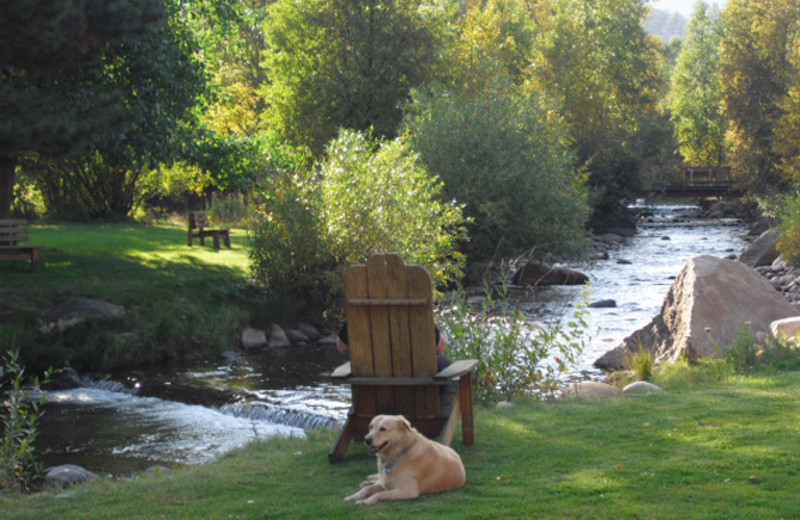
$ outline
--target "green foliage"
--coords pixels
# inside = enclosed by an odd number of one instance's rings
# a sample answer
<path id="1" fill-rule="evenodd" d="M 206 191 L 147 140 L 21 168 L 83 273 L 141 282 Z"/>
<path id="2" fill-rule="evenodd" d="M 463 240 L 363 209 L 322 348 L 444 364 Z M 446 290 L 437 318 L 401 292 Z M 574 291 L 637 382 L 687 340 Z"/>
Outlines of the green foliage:
<path id="1" fill-rule="evenodd" d="M 793 124 L 785 117 L 792 115 L 786 113 L 787 93 L 796 86 L 797 76 L 796 61 L 790 58 L 797 35 L 797 24 L 800 19 L 800 5 L 796 2 L 775 2 L 771 0 L 731 0 L 721 15 L 725 29 L 722 41 L 720 79 L 723 89 L 724 112 L 730 123 L 726 138 L 732 172 L 739 184 L 758 194 L 771 194 L 782 187 L 779 165 L 782 161 L 781 153 L 787 153 L 786 142 L 780 144 L 776 135 L 782 124 Z"/>
<path id="2" fill-rule="evenodd" d="M 123 99 L 125 127 L 95 140 L 91 150 L 63 159 L 53 159 L 34 165 L 49 209 L 74 214 L 86 218 L 117 218 L 127 216 L 141 200 L 140 180 L 146 172 L 163 164 L 170 164 L 192 153 L 195 119 L 192 111 L 205 87 L 202 65 L 194 56 L 196 45 L 180 15 L 177 2 L 165 2 L 169 16 L 168 23 L 150 31 L 142 39 L 121 41 L 107 47 L 103 55 L 104 66 L 87 82 L 104 92 L 112 92 Z"/>
<path id="3" fill-rule="evenodd" d="M 626 366 L 634 372 L 634 376 L 636 380 L 645 381 L 650 381 L 653 379 L 654 359 L 652 350 L 639 344 L 636 352 L 629 353 L 625 355 Z"/>
<path id="4" fill-rule="evenodd" d="M 779 222 L 778 227 L 780 234 L 776 246 L 778 250 L 788 262 L 795 264 L 800 263 L 800 190 L 794 190 L 793 192 L 784 194 L 777 198 L 775 203 L 771 207 Z"/>
<path id="5" fill-rule="evenodd" d="M 687 165 L 723 166 L 725 162 L 724 135 L 726 128 L 726 121 L 721 112 L 722 88 L 719 78 L 720 61 L 719 48 L 722 36 L 722 25 L 719 17 L 709 14 L 707 4 L 698 1 L 693 15 L 688 24 L 686 38 L 681 48 L 671 79 L 672 89 L 669 95 L 676 139 L 679 145 L 679 149 Z"/>
<path id="6" fill-rule="evenodd" d="M 547 100 L 540 95 L 521 96 L 502 85 L 495 85 L 494 90 L 483 93 L 475 98 L 437 88 L 417 94 L 406 118 L 407 138 L 429 172 L 444 182 L 444 195 L 464 205 L 464 212 L 471 220 L 469 229 L 470 241 L 461 247 L 471 262 L 515 255 L 534 249 L 537 255 L 561 255 L 579 252 L 583 249 L 584 227 L 589 212 L 582 175 L 576 172 L 574 157 L 567 147 L 569 137 L 561 121 L 552 117 Z"/>
<path id="7" fill-rule="evenodd" d="M 442 328 L 448 344 L 448 354 L 455 359 L 477 359 L 479 363 L 473 377 L 473 390 L 476 401 L 486 404 L 527 396 L 543 399 L 555 397 L 564 383 L 559 377 L 570 366 L 574 366 L 583 348 L 585 301 L 578 305 L 566 323 L 559 318 L 531 331 L 524 314 L 509 305 L 505 286 L 501 287 L 498 295 L 492 297 L 492 288 L 486 284 L 486 295 L 477 310 L 469 306 L 466 291 L 456 290 L 447 305 L 439 314 L 436 321 Z"/>
<path id="8" fill-rule="evenodd" d="M 429 176 L 420 164 L 419 158 L 402 138 L 389 141 L 375 141 L 361 133 L 344 130 L 327 148 L 325 160 L 320 164 L 321 214 L 327 245 L 339 264 L 347 265 L 366 261 L 370 255 L 379 252 L 394 252 L 400 254 L 407 262 L 424 266 L 437 284 L 446 284 L 460 279 L 463 259 L 456 249 L 458 241 L 465 239 L 461 207 L 452 202 L 444 202 L 443 183 Z"/>
<path id="9" fill-rule="evenodd" d="M 652 110 L 661 80 L 657 74 L 658 56 L 654 39 L 648 38 L 642 24 L 647 9 L 643 2 L 636 0 L 601 0 L 593 2 L 578 2 L 571 0 L 556 0 L 542 3 L 536 19 L 538 28 L 529 86 L 534 91 L 549 92 L 559 100 L 562 114 L 568 124 L 575 141 L 574 147 L 579 164 L 588 166 L 594 211 L 601 214 L 618 212 L 639 192 L 639 172 L 646 149 L 638 148 L 636 136 L 642 117 Z"/>
<path id="10" fill-rule="evenodd" d="M 319 212 L 318 191 L 309 172 L 283 171 L 265 178 L 250 197 L 256 209 L 256 221 L 253 228 L 249 253 L 252 277 L 276 297 L 296 299 L 294 305 L 300 308 L 312 308 L 319 305 L 326 305 L 333 296 L 329 294 L 335 281 L 338 266 L 326 243 L 326 239 Z"/>
<path id="11" fill-rule="evenodd" d="M 430 178 L 417 164 L 417 158 L 401 139 L 377 142 L 358 132 L 343 130 L 340 136 L 328 146 L 326 159 L 319 164 L 317 172 L 285 171 L 265 179 L 263 186 L 254 196 L 257 207 L 258 218 L 253 234 L 253 246 L 250 252 L 254 277 L 273 293 L 296 298 L 300 305 L 322 304 L 329 308 L 340 301 L 344 268 L 352 264 L 364 262 L 371 254 L 389 251 L 401 254 L 406 261 L 425 266 L 436 282 L 442 284 L 458 279 L 463 265 L 461 257 L 455 249 L 457 241 L 463 238 L 463 225 L 459 206 L 440 201 L 441 184 Z"/>
<path id="12" fill-rule="evenodd" d="M 740 373 L 746 370 L 759 369 L 760 361 L 758 354 L 759 347 L 754 337 L 748 328 L 743 325 L 738 325 L 737 330 L 736 341 L 732 348 L 725 352 L 724 358 L 736 373 Z"/>
<path id="13" fill-rule="evenodd" d="M 125 39 L 132 41 L 162 24 L 165 17 L 163 0 L 113 0 L 98 3 L 13 0 L 4 3 L 0 27 L 4 36 L 0 49 L 0 114 L 0 157 L 0 218 L 8 216 L 15 180 L 15 170 L 20 158 L 26 154 L 64 155 L 87 147 L 92 141 L 126 127 L 124 99 L 116 90 L 103 88 L 97 80 L 105 66 L 101 57 L 108 44 Z M 155 61 L 159 56 L 149 56 Z"/>
<path id="14" fill-rule="evenodd" d="M 6 407 L 2 415 L 3 432 L 0 441 L 0 491 L 7 493 L 18 493 L 24 491 L 31 491 L 37 479 L 41 476 L 42 468 L 36 457 L 35 443 L 38 435 L 39 416 L 43 413 L 39 408 L 45 401 L 46 396 L 39 391 L 40 382 L 38 378 L 34 379 L 33 387 L 27 388 L 23 386 L 25 379 L 25 368 L 20 364 L 18 351 L 7 349 L 0 364 L 0 391 L 8 387 Z"/>
<path id="15" fill-rule="evenodd" d="M 340 127 L 363 131 L 373 129 L 378 136 L 393 137 L 402 116 L 401 107 L 408 98 L 410 90 L 429 79 L 437 59 L 437 41 L 419 2 L 387 0 L 278 0 L 270 8 L 265 30 L 269 46 L 263 60 L 271 83 L 263 91 L 269 107 L 268 125 L 287 137 L 294 144 L 308 145 L 316 154 L 336 135 Z"/>

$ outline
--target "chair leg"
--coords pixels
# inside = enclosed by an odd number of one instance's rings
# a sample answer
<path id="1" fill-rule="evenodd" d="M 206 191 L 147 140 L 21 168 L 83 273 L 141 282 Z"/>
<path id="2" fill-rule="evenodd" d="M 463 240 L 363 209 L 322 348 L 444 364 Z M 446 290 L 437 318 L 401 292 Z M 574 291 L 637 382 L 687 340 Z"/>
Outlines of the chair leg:
<path id="1" fill-rule="evenodd" d="M 439 442 L 444 445 L 450 445 L 452 442 L 458 422 L 462 415 L 461 404 L 460 402 L 461 398 L 461 394 L 459 390 L 454 397 L 451 407 L 451 411 L 442 428 L 439 438 Z"/>
<path id="2" fill-rule="evenodd" d="M 353 422 L 348 420 L 329 454 L 329 462 L 334 463 L 341 462 L 352 440 L 355 429 Z"/>
<path id="3" fill-rule="evenodd" d="M 219 232 L 217 231 L 212 232 L 213 244 L 214 249 L 220 249 L 220 241 Z"/>
<path id="4" fill-rule="evenodd" d="M 230 249 L 231 248 L 230 237 L 229 231 L 225 231 L 223 234 L 224 244 L 226 247 L 226 248 Z"/>
<path id="5" fill-rule="evenodd" d="M 475 435 L 474 426 L 473 403 L 471 373 L 467 373 L 460 378 L 459 398 L 462 416 L 462 426 L 463 442 L 466 446 L 474 444 Z"/>

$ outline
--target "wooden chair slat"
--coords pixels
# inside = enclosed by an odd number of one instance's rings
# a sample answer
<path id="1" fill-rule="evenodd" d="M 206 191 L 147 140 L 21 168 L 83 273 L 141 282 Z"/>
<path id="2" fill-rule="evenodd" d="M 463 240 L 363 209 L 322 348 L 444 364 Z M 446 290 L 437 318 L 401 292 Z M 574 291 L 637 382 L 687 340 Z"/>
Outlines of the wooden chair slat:
<path id="1" fill-rule="evenodd" d="M 352 385 L 353 403 L 346 423 L 329 456 L 332 463 L 342 459 L 352 439 L 364 438 L 371 417 L 383 413 L 403 415 L 425 435 L 438 437 L 441 442 L 449 443 L 460 418 L 466 445 L 474 442 L 470 372 L 478 365 L 476 360 L 464 360 L 453 363 L 452 367 L 437 374 L 432 286 L 430 277 L 423 267 L 406 265 L 402 258 L 395 254 L 380 254 L 371 256 L 365 265 L 350 266 L 345 275 L 346 308 L 350 351 L 350 361 L 335 370 L 331 379 Z"/>

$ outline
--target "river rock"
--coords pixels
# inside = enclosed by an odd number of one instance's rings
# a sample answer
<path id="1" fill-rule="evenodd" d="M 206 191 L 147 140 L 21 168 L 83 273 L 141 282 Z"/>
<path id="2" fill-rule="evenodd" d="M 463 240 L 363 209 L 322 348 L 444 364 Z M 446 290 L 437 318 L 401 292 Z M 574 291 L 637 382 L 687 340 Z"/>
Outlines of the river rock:
<path id="1" fill-rule="evenodd" d="M 269 344 L 270 348 L 285 348 L 291 346 L 291 343 L 285 331 L 277 324 L 273 324 L 269 340 Z"/>
<path id="2" fill-rule="evenodd" d="M 46 471 L 45 480 L 48 484 L 63 487 L 67 487 L 85 482 L 95 477 L 93 473 L 79 466 L 71 464 L 65 464 L 50 468 Z"/>
<path id="3" fill-rule="evenodd" d="M 318 329 L 313 325 L 305 322 L 298 325 L 298 330 L 303 334 L 310 340 L 315 340 L 320 337 L 320 333 Z"/>
<path id="4" fill-rule="evenodd" d="M 242 331 L 241 338 L 241 344 L 246 349 L 256 349 L 266 347 L 268 344 L 266 334 L 263 330 L 252 328 L 254 327 L 247 327 Z"/>
<path id="5" fill-rule="evenodd" d="M 584 381 L 571 385 L 568 389 L 565 395 L 569 398 L 577 398 L 587 400 L 595 400 L 612 396 L 617 394 L 621 390 L 617 387 L 604 382 L 594 381 Z"/>
<path id="6" fill-rule="evenodd" d="M 337 333 L 333 333 L 321 337 L 318 341 L 318 344 L 324 346 L 332 346 L 336 345 L 337 341 Z"/>
<path id="7" fill-rule="evenodd" d="M 293 344 L 307 344 L 310 342 L 310 338 L 303 333 L 298 329 L 287 329 L 285 330 L 288 340 Z"/>
<path id="8" fill-rule="evenodd" d="M 639 394 L 657 392 L 661 392 L 662 390 L 660 387 L 654 384 L 647 381 L 636 381 L 627 385 L 623 388 L 622 392 L 628 394 Z"/>
<path id="9" fill-rule="evenodd" d="M 798 344 L 798 335 L 800 332 L 800 316 L 793 316 L 774 321 L 770 325 L 770 330 L 773 338 L 784 341 L 788 340 L 795 344 Z"/>
<path id="10" fill-rule="evenodd" d="M 612 299 L 603 299 L 589 304 L 588 307 L 593 308 L 613 308 L 617 307 L 617 302 Z"/>
<path id="11" fill-rule="evenodd" d="M 763 233 L 756 239 L 748 245 L 746 249 L 741 253 L 738 259 L 742 262 L 751 267 L 757 267 L 771 265 L 779 256 L 776 245 L 780 234 L 778 231 L 770 230 Z"/>
<path id="12" fill-rule="evenodd" d="M 42 386 L 46 390 L 65 390 L 85 387 L 89 386 L 88 382 L 71 367 L 65 367 L 57 370 L 51 375 L 47 384 Z"/>
<path id="13" fill-rule="evenodd" d="M 625 339 L 621 344 L 595 361 L 594 365 L 604 370 L 624 369 L 626 356 L 637 352 L 640 347 L 652 349 L 656 363 L 677 361 L 684 357 L 692 359 L 719 355 L 733 348 L 740 327 L 747 324 L 753 334 L 768 330 L 773 321 L 798 314 L 793 306 L 753 269 L 740 262 L 704 255 L 690 260 L 674 281 L 665 299 L 661 312 L 646 326 Z"/>
<path id="14" fill-rule="evenodd" d="M 48 309 L 41 315 L 38 333 L 42 336 L 47 337 L 56 335 L 79 326 L 91 320 L 118 320 L 124 318 L 128 312 L 122 307 L 102 300 L 82 299 L 68 301 Z"/>
<path id="15" fill-rule="evenodd" d="M 582 285 L 589 281 L 588 275 L 566 267 L 549 266 L 545 264 L 534 262 L 528 262 L 519 269 L 514 274 L 512 282 L 516 285 L 544 286 L 555 285 Z"/>

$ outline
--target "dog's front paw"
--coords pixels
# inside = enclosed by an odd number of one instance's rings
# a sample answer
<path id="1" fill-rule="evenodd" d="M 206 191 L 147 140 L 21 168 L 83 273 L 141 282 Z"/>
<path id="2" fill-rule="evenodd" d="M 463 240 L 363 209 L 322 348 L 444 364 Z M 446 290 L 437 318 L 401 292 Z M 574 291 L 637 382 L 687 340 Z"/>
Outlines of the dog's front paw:
<path id="1" fill-rule="evenodd" d="M 347 496 L 343 499 L 346 501 L 353 501 L 361 499 L 360 493 L 354 493 L 354 494 Z"/>
<path id="2" fill-rule="evenodd" d="M 378 502 L 378 500 L 375 495 L 373 495 L 368 498 L 362 500 L 358 500 L 355 505 L 366 506 L 372 505 Z"/>

